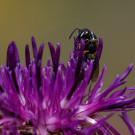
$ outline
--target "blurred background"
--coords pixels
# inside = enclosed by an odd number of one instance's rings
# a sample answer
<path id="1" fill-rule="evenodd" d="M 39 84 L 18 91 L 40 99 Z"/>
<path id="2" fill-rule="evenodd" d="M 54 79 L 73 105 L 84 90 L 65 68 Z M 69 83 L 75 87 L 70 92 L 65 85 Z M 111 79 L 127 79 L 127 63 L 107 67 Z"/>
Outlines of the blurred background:
<path id="1" fill-rule="evenodd" d="M 70 51 L 73 47 L 73 38 L 69 40 L 69 37 L 72 31 L 76 28 L 87 28 L 94 32 L 97 36 L 103 38 L 104 46 L 102 56 L 100 62 L 100 73 L 102 70 L 103 64 L 105 64 L 107 68 L 107 72 L 104 81 L 103 89 L 107 88 L 113 80 L 117 74 L 121 75 L 125 70 L 131 62 L 135 63 L 135 13 L 135 1 L 133 0 L 128 1 L 126 0 L 121 1 L 113 0 L 114 1 L 108 0 L 101 1 L 97 0 L 87 0 L 83 1 L 79 0 L 70 1 L 52 1 L 42 0 L 38 1 L 30 0 L 26 1 L 10 0 L 0 1 L 0 64 L 3 65 L 6 63 L 6 51 L 9 43 L 14 40 L 16 42 L 19 53 L 20 59 L 23 65 L 25 65 L 25 45 L 29 44 L 31 50 L 31 36 L 34 36 L 39 47 L 40 43 L 45 43 L 45 47 L 43 56 L 44 60 L 43 65 L 46 65 L 46 61 L 50 55 L 48 45 L 48 41 L 52 42 L 56 46 L 56 42 L 60 42 L 61 46 L 61 59 L 65 64 L 69 57 Z M 127 128 L 120 118 L 116 116 L 109 120 L 115 128 L 119 130 L 122 135 L 128 135 L 129 133 Z M 133 69 L 131 73 L 127 79 L 128 81 L 126 85 L 127 86 L 135 85 L 135 69 Z M 133 113 L 129 113 L 130 117 L 135 125 L 135 112 L 131 112 Z M 33 57 L 33 55 L 30 56 Z"/>

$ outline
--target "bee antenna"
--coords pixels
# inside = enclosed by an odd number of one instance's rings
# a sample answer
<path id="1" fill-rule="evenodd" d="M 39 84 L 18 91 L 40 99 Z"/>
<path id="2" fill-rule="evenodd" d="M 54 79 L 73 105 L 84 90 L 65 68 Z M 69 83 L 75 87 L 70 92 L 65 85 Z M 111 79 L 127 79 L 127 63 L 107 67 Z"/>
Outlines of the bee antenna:
<path id="1" fill-rule="evenodd" d="M 80 29 L 79 28 L 75 28 L 69 37 L 69 40 L 77 29 L 79 32 Z"/>

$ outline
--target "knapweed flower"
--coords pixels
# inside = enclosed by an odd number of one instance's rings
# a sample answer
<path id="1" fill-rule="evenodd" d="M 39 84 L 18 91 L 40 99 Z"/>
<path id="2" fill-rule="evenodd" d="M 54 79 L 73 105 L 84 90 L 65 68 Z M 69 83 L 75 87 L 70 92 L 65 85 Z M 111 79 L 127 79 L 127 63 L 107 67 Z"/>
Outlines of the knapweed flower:
<path id="1" fill-rule="evenodd" d="M 99 37 L 99 43 L 96 56 L 94 61 L 88 60 L 84 62 L 84 51 L 85 43 L 83 40 L 79 41 L 75 38 L 74 50 L 72 50 L 66 67 L 62 62 L 59 62 L 60 52 L 60 45 L 58 42 L 56 50 L 54 48 L 52 44 L 48 42 L 50 50 L 52 59 L 52 65 L 50 59 L 48 59 L 47 65 L 42 68 L 42 57 L 44 45 L 42 43 L 38 51 L 35 40 L 32 36 L 32 45 L 34 58 L 31 62 L 30 55 L 29 47 L 27 44 L 25 49 L 26 63 L 26 67 L 22 66 L 20 62 L 18 52 L 16 47 L 15 42 L 10 43 L 7 52 L 7 62 L 5 66 L 1 66 L 0 71 L 0 110 L 1 114 L 0 121 L 0 134 L 5 135 L 85 135 L 96 134 L 103 135 L 103 134 L 110 135 L 112 134 L 117 135 L 121 134 L 113 128 L 110 124 L 105 121 L 115 113 L 115 112 L 122 111 L 122 108 L 126 108 L 128 110 L 133 109 L 135 104 L 135 98 L 131 98 L 134 93 L 135 87 L 124 88 L 116 91 L 115 89 L 122 85 L 126 83 L 124 80 L 131 70 L 133 65 L 132 62 L 129 66 L 125 72 L 120 76 L 117 75 L 116 77 L 109 87 L 101 92 L 101 88 L 103 83 L 103 80 L 106 70 L 105 64 L 103 67 L 103 70 L 93 88 L 89 87 L 89 83 L 91 82 L 91 78 L 99 62 L 103 45 L 102 39 Z M 102 112 L 107 112 L 111 112 L 106 116 L 99 115 Z M 89 88 L 89 92 L 85 93 L 87 88 Z"/>

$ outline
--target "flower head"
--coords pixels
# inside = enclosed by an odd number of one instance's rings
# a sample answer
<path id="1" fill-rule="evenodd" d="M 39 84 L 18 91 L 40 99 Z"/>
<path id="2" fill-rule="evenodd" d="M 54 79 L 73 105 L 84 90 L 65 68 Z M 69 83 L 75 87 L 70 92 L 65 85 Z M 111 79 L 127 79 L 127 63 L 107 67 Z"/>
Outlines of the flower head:
<path id="1" fill-rule="evenodd" d="M 85 92 L 88 87 L 91 80 L 92 76 L 96 69 L 102 52 L 103 42 L 101 38 L 99 38 L 99 43 L 97 52 L 94 61 L 88 60 L 84 62 L 84 51 L 85 43 L 82 39 L 80 42 L 75 38 L 74 50 L 71 51 L 70 57 L 68 61 L 66 66 L 61 62 L 59 62 L 60 52 L 60 45 L 58 42 L 56 51 L 53 46 L 49 41 L 49 46 L 51 54 L 52 60 L 52 65 L 50 59 L 48 59 L 47 65 L 42 68 L 42 57 L 44 45 L 42 43 L 38 51 L 35 40 L 32 36 L 32 45 L 34 58 L 31 62 L 30 55 L 29 47 L 27 44 L 25 49 L 26 63 L 26 67 L 23 67 L 20 62 L 15 42 L 10 43 L 7 52 L 7 62 L 5 67 L 1 66 L 0 71 L 0 102 L 1 120 L 0 118 L 1 131 L 0 131 L 2 135 L 6 135 L 10 134 L 17 135 L 29 135 L 27 134 L 36 135 L 87 135 L 96 133 L 100 135 L 104 133 L 108 134 L 119 134 L 106 120 L 114 114 L 112 113 L 105 117 L 100 115 L 100 112 L 114 112 L 120 111 L 123 107 L 127 109 L 134 108 L 135 102 L 135 98 L 130 97 L 134 94 L 135 87 L 131 87 L 122 89 L 115 91 L 115 89 L 122 85 L 126 83 L 124 80 L 131 70 L 134 65 L 131 63 L 125 72 L 120 76 L 117 75 L 113 82 L 108 88 L 101 92 L 100 91 L 103 83 L 103 79 L 106 71 L 105 65 L 93 89 L 89 89 L 89 91 L 86 95 Z"/>

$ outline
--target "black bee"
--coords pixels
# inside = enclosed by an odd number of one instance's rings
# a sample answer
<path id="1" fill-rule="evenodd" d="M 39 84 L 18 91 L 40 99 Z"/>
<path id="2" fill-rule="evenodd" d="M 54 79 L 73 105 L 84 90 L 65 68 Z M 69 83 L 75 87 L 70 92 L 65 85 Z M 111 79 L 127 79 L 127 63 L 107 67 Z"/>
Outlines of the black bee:
<path id="1" fill-rule="evenodd" d="M 80 42 L 81 39 L 84 39 L 85 43 L 84 54 L 84 60 L 86 63 L 87 59 L 94 61 L 95 59 L 96 54 L 98 46 L 98 40 L 95 34 L 88 29 L 86 28 L 82 29 L 76 28 L 71 34 L 69 38 L 70 39 L 75 31 L 78 30 L 77 36 L 77 40 Z M 99 63 L 98 65 L 94 71 L 94 72 L 92 76 L 92 81 L 96 81 L 98 77 L 99 73 Z"/>

